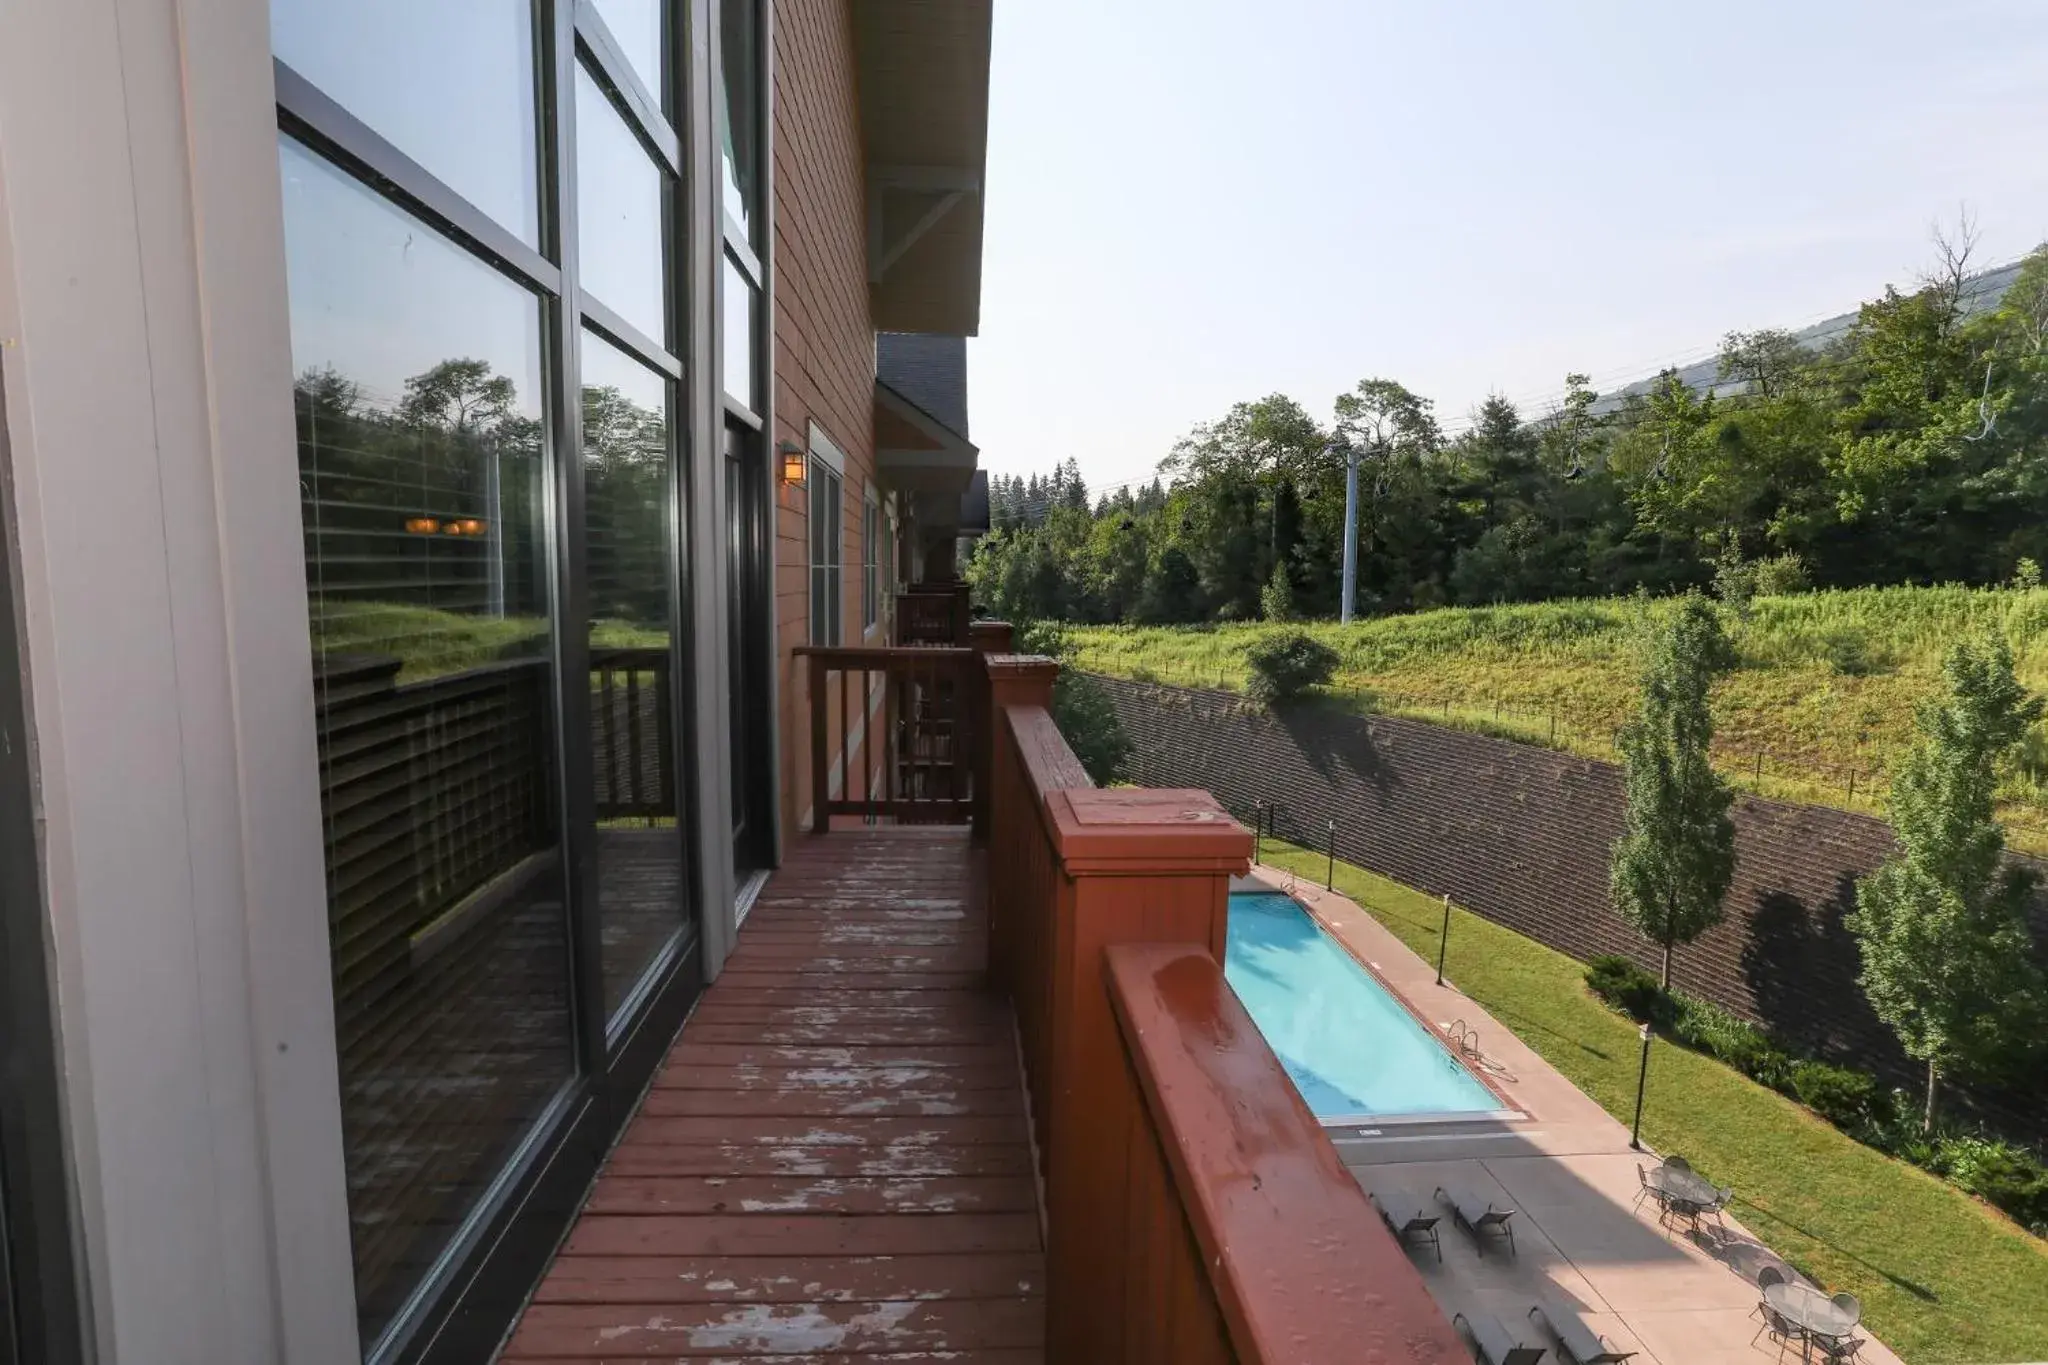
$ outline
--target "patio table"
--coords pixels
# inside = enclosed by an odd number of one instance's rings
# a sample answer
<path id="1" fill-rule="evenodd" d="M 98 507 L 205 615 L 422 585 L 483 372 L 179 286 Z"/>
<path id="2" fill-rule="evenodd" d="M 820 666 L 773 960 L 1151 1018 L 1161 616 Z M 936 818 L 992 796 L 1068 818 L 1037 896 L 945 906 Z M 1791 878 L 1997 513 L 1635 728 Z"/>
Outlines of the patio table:
<path id="1" fill-rule="evenodd" d="M 1647 1172 L 1648 1184 L 1661 1195 L 1667 1215 L 1675 1213 L 1692 1221 L 1696 1229 L 1699 1216 L 1717 1205 L 1721 1192 L 1712 1182 L 1693 1170 L 1660 1166 Z"/>
<path id="2" fill-rule="evenodd" d="M 1767 1286 L 1763 1293 L 1764 1302 L 1776 1313 L 1813 1336 L 1840 1338 L 1850 1335 L 1857 1324 L 1856 1316 L 1845 1311 L 1824 1292 L 1810 1285 L 1788 1280 Z M 1802 1342 L 1802 1359 L 1807 1358 L 1810 1342 Z"/>

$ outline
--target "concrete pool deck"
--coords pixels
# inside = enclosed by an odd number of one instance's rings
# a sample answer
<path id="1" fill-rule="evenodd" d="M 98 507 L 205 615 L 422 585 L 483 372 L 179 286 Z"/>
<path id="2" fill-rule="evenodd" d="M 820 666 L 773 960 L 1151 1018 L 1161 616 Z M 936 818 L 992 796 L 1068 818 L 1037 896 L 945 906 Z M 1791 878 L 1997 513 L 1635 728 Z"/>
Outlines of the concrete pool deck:
<path id="1" fill-rule="evenodd" d="M 1490 1313 L 1524 1342 L 1557 1348 L 1526 1316 L 1531 1305 L 1545 1300 L 1577 1309 L 1593 1328 L 1642 1365 L 1749 1365 L 1781 1356 L 1775 1344 L 1757 1335 L 1755 1275 L 1767 1264 L 1799 1277 L 1734 1219 L 1697 1237 L 1658 1225 L 1654 1204 L 1636 1211 L 1637 1164 L 1654 1165 L 1655 1155 L 1630 1149 L 1627 1130 L 1455 986 L 1435 984 L 1435 970 L 1353 901 L 1279 869 L 1262 865 L 1233 890 L 1278 890 L 1292 895 L 1439 1033 L 1459 1019 L 1476 1032 L 1491 1082 L 1527 1117 L 1507 1121 L 1406 1124 L 1328 1130 L 1342 1158 L 1362 1186 L 1386 1199 L 1428 1205 L 1437 1186 L 1463 1186 L 1478 1199 L 1513 1207 L 1517 1254 L 1513 1260 L 1489 1244 L 1483 1258 L 1445 1210 L 1439 1224 L 1442 1264 L 1429 1247 L 1410 1247 L 1410 1254 L 1445 1314 Z M 1868 1365 L 1899 1365 L 1896 1355 L 1867 1333 L 1858 1359 Z"/>

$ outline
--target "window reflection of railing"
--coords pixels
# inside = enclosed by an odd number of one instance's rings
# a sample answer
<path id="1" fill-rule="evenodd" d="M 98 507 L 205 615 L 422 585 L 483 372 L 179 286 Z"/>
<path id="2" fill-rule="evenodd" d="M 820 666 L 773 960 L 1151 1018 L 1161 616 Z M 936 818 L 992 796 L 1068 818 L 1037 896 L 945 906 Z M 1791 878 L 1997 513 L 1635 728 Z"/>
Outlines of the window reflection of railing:
<path id="1" fill-rule="evenodd" d="M 592 649 L 591 654 L 594 759 L 597 818 L 602 821 L 674 819 L 677 812 L 673 751 L 673 709 L 667 647 Z"/>
<path id="2" fill-rule="evenodd" d="M 445 1239 L 448 1221 L 471 1204 L 497 1142 L 516 1129 L 568 1066 L 565 993 L 533 968 L 561 933 L 552 799 L 549 664 L 545 658 L 488 664 L 400 685 L 403 661 L 390 655 L 323 655 L 316 658 L 315 676 L 338 1042 L 358 1289 L 365 1304 L 387 1309 Z"/>
<path id="3" fill-rule="evenodd" d="M 315 669 L 337 1001 L 343 1011 L 381 975 L 404 966 L 414 940 L 470 894 L 552 846 L 548 808 L 549 733 L 545 659 L 495 663 L 400 686 L 401 661 L 391 656 L 325 656 Z"/>

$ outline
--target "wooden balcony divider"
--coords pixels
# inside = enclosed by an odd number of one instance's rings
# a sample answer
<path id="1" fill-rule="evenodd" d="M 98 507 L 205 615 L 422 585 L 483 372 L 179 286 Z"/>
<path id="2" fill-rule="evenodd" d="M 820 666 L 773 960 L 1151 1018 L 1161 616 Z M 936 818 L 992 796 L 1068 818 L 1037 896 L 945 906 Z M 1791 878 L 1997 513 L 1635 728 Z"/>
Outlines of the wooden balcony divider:
<path id="1" fill-rule="evenodd" d="M 1245 1361 L 1249 1365 L 1319 1365 L 1327 1361 L 1448 1362 L 1465 1358 L 1457 1338 L 1222 978 L 1230 878 L 1249 869 L 1252 839 L 1207 792 L 1095 788 L 1054 725 L 1049 708 L 1058 666 L 1050 660 L 990 654 L 989 958 L 992 981 L 1014 1001 L 1044 1182 L 1048 1236 L 1048 1359 L 1118 1365 Z"/>
<path id="2" fill-rule="evenodd" d="M 915 823 L 971 823 L 975 804 L 986 688 L 978 654 L 970 648 L 933 646 L 890 648 L 801 647 L 795 652 L 808 663 L 813 832 L 825 832 L 833 815 L 852 815 Z"/>
<path id="3" fill-rule="evenodd" d="M 896 601 L 896 643 L 900 646 L 963 646 L 969 643 L 970 619 L 969 587 L 961 582 L 910 585 L 898 593 Z"/>

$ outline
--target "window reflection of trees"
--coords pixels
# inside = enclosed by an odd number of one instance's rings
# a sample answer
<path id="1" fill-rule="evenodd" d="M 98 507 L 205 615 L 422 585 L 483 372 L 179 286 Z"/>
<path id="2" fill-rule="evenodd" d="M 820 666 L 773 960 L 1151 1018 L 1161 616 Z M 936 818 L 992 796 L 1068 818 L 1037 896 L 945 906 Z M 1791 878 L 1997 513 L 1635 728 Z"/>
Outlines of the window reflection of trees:
<path id="1" fill-rule="evenodd" d="M 314 648 L 321 653 L 397 655 L 409 681 L 498 659 L 536 657 L 546 650 L 544 558 L 537 521 L 544 468 L 542 423 L 519 409 L 515 383 L 480 360 L 454 357 L 404 381 L 402 395 L 381 401 L 358 382 L 329 367 L 302 373 L 295 387 Z"/>
<path id="2" fill-rule="evenodd" d="M 667 418 L 662 411 L 637 404 L 613 386 L 588 386 L 582 394 L 589 599 L 594 632 L 616 643 L 657 644 L 665 642 L 669 624 Z"/>

